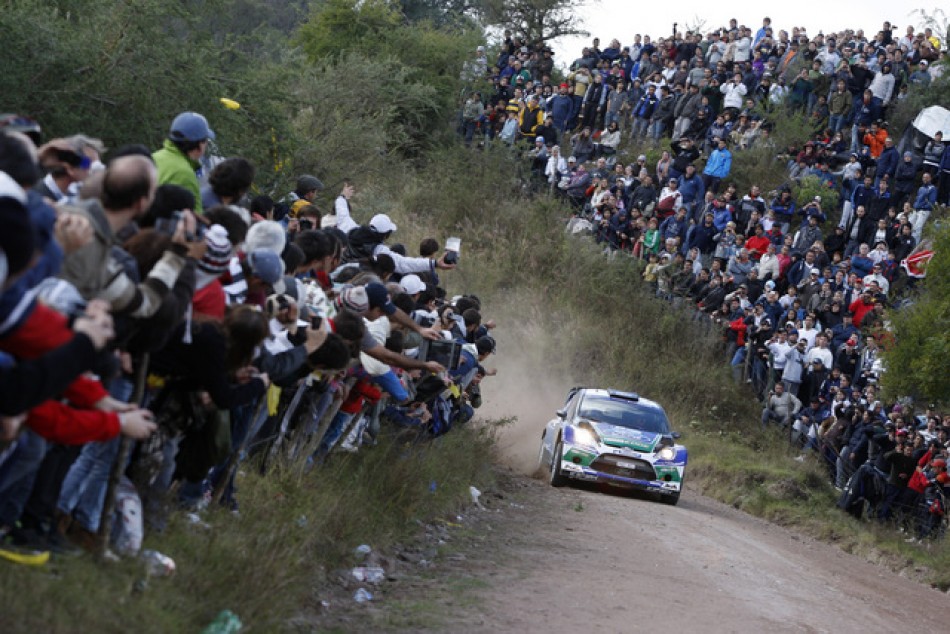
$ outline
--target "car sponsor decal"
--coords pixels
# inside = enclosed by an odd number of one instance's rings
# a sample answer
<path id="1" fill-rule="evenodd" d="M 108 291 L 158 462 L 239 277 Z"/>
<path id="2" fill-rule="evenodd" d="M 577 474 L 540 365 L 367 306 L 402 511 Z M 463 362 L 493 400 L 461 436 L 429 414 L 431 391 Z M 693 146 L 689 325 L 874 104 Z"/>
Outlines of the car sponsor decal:
<path id="1" fill-rule="evenodd" d="M 592 453 L 572 447 L 563 454 L 562 459 L 565 463 L 577 465 L 588 466 L 596 456 L 596 452 Z M 576 457 L 577 462 L 574 461 Z"/>
<path id="2" fill-rule="evenodd" d="M 594 428 L 605 444 L 609 445 L 626 447 L 643 452 L 652 452 L 660 439 L 660 434 L 648 432 L 602 423 L 593 423 Z"/>

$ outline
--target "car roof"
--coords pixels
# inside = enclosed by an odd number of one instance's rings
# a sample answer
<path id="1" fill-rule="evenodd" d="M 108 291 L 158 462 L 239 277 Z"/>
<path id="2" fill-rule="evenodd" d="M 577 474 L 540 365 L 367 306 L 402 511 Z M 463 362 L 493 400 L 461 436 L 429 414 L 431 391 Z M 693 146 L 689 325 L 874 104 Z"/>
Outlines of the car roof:
<path id="1" fill-rule="evenodd" d="M 663 410 L 662 406 L 658 403 L 652 400 L 643 397 L 636 393 L 602 388 L 575 388 L 571 391 L 583 390 L 585 394 L 589 394 L 601 397 L 608 397 L 612 399 L 620 400 L 633 401 L 642 406 Z"/>

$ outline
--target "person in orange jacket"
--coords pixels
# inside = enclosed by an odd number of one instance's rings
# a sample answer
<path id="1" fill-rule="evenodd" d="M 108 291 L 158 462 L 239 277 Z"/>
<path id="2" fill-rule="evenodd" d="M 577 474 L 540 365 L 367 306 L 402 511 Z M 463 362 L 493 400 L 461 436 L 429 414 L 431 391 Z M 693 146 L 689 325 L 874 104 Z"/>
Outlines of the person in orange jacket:
<path id="1" fill-rule="evenodd" d="M 878 122 L 873 122 L 868 131 L 864 136 L 862 140 L 863 144 L 869 146 L 870 154 L 872 158 L 877 159 L 883 151 L 885 146 L 885 141 L 888 137 L 887 131 L 879 126 Z"/>

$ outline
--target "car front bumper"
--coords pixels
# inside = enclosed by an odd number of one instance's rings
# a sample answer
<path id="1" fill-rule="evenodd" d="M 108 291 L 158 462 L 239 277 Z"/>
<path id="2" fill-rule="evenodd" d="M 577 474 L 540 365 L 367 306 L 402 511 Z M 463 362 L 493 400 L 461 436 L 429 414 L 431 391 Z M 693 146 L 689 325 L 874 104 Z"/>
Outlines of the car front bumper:
<path id="1" fill-rule="evenodd" d="M 561 460 L 561 473 L 566 477 L 580 481 L 606 483 L 612 485 L 669 495 L 679 493 L 682 487 L 682 483 L 679 479 L 667 481 L 663 480 L 650 480 L 600 471 L 590 467 L 577 464 L 567 460 Z"/>

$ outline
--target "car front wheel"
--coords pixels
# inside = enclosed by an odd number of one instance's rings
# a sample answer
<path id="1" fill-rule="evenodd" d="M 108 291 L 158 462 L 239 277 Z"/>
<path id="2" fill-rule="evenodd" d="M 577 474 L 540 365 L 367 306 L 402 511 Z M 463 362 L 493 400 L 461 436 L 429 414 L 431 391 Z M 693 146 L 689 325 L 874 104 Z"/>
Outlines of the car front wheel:
<path id="1" fill-rule="evenodd" d="M 549 479 L 551 486 L 556 487 L 563 487 L 567 482 L 567 478 L 561 474 L 561 463 L 563 448 L 563 443 L 559 440 L 556 444 L 551 457 Z"/>
<path id="2" fill-rule="evenodd" d="M 674 506 L 678 504 L 684 483 L 681 481 L 681 490 L 671 495 L 663 494 L 660 497 L 661 502 L 668 505 Z"/>

